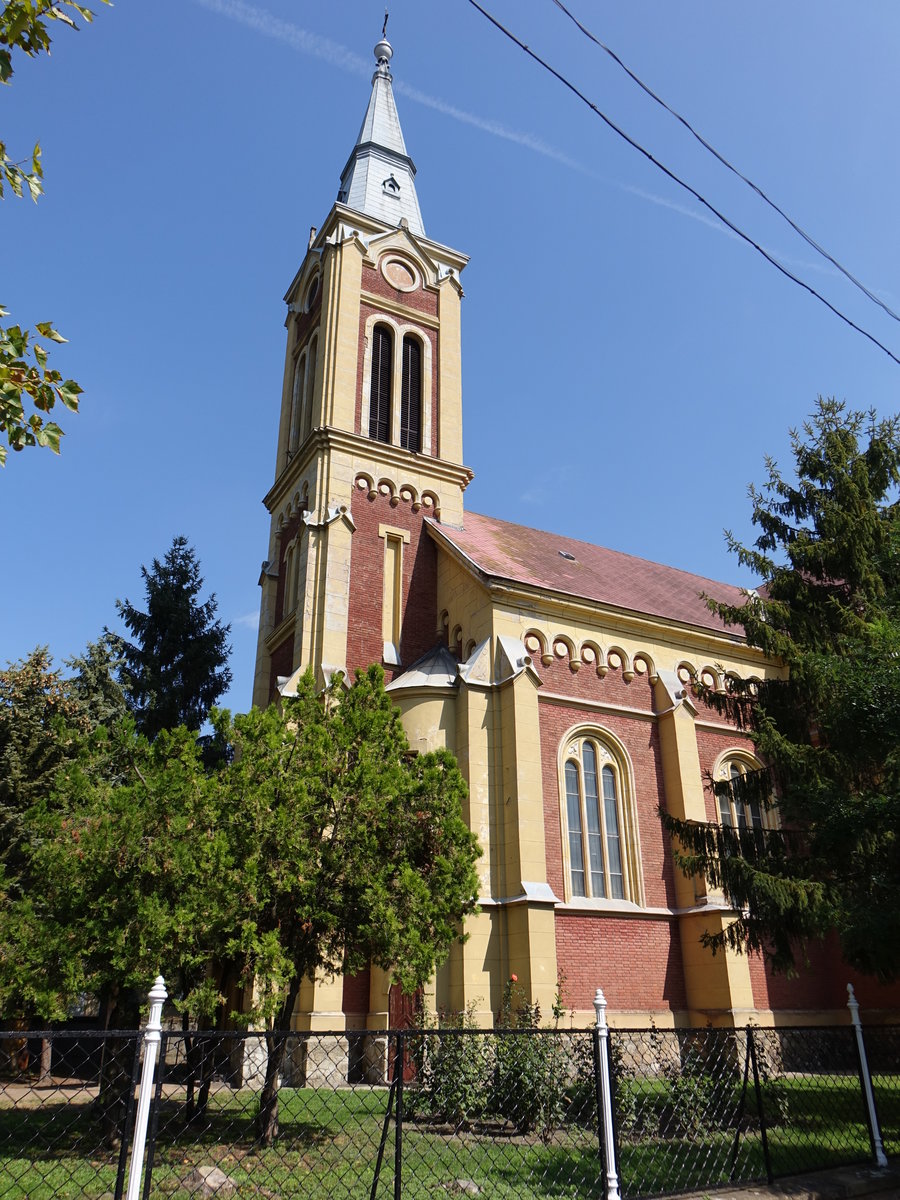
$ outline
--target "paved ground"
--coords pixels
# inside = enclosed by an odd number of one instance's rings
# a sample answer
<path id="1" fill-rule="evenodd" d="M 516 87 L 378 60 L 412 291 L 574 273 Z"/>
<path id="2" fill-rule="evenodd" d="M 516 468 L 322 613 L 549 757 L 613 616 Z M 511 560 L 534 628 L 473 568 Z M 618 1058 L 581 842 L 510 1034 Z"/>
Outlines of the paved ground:
<path id="1" fill-rule="evenodd" d="M 754 1185 L 746 1187 L 708 1189 L 693 1193 L 683 1200 L 788 1200 L 850 1200 L 857 1197 L 864 1197 L 868 1200 L 900 1200 L 900 1160 L 894 1159 L 886 1169 L 881 1170 L 870 1167 L 851 1167 L 782 1179 L 772 1187 Z"/>

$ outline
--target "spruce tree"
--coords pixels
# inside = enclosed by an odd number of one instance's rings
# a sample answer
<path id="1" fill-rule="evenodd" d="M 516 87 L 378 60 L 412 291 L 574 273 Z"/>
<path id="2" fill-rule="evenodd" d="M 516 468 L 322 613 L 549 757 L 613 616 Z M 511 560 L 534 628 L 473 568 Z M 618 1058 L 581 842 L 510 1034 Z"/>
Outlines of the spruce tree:
<path id="1" fill-rule="evenodd" d="M 117 638 L 117 647 L 123 659 L 120 676 L 140 732 L 152 739 L 162 730 L 184 725 L 191 730 L 199 730 L 209 711 L 230 684 L 232 676 L 227 663 L 231 648 L 227 641 L 230 628 L 216 620 L 217 602 L 214 593 L 202 603 L 199 598 L 203 583 L 196 554 L 184 536 L 176 537 L 162 562 L 154 558 L 150 571 L 142 565 L 146 596 L 146 611 L 142 611 L 128 601 L 117 601 L 117 611 L 135 641 Z"/>
<path id="2" fill-rule="evenodd" d="M 725 933 L 706 939 L 714 949 L 724 944 L 766 953 L 776 968 L 791 970 L 809 942 L 836 931 L 846 962 L 885 981 L 900 976 L 900 509 L 895 496 L 900 473 L 900 420 L 845 410 L 844 404 L 821 399 L 802 435 L 792 432 L 795 478 L 785 478 L 771 459 L 763 489 L 750 488 L 754 524 L 762 531 L 750 549 L 728 537 L 741 562 L 764 581 L 743 607 L 709 602 L 728 624 L 742 628 L 748 642 L 784 668 L 781 679 L 731 681 L 725 696 L 701 691 L 708 703 L 749 733 L 766 768 L 713 787 L 741 804 L 755 797 L 775 813 L 769 829 L 732 829 L 662 817 L 676 839 L 676 860 L 688 873 L 705 876 L 723 891 L 738 915 Z"/>

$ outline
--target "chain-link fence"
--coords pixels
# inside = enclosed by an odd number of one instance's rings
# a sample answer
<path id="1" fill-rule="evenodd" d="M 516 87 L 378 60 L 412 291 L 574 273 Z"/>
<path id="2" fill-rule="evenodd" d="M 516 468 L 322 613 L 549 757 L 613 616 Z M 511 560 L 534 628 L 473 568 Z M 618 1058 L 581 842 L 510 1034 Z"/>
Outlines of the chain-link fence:
<path id="1" fill-rule="evenodd" d="M 0 1200 L 45 1200 L 122 1195 L 142 1037 L 138 1031 L 46 1032 L 0 1032 Z"/>
<path id="2" fill-rule="evenodd" d="M 153 1091 L 142 1197 L 182 1199 L 199 1193 L 268 1198 L 321 1197 L 367 1200 L 455 1194 L 522 1198 L 604 1196 L 606 1183 L 597 1031 L 437 1029 L 294 1034 L 163 1031 Z M 623 1196 L 633 1199 L 871 1159 L 870 1137 L 852 1028 L 782 1030 L 609 1030 L 618 1171 Z M 139 1067 L 138 1034 L 0 1034 L 0 1200 L 117 1199 L 124 1196 L 126 1161 Z M 900 1027 L 867 1030 L 874 1083 L 889 1148 L 900 1132 Z"/>
<path id="3" fill-rule="evenodd" d="M 610 1030 L 614 1083 L 613 1093 L 619 1168 L 626 1196 L 641 1196 L 765 1179 L 871 1160 L 873 1151 L 854 1032 L 850 1026 L 835 1028 L 652 1030 Z M 888 1109 L 900 1099 L 900 1065 L 893 1042 L 894 1055 L 884 1054 L 881 1098 Z"/>
<path id="4" fill-rule="evenodd" d="M 900 1025 L 869 1027 L 865 1032 L 866 1051 L 886 1154 L 900 1155 Z"/>

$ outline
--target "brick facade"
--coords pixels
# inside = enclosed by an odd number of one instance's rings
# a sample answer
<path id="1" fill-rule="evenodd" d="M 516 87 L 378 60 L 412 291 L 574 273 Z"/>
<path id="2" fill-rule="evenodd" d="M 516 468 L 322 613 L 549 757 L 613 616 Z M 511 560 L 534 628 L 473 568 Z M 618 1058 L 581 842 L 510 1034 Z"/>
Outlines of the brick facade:
<path id="1" fill-rule="evenodd" d="M 409 501 L 400 500 L 392 506 L 390 498 L 379 493 L 371 500 L 362 489 L 355 489 L 351 512 L 356 529 L 352 539 L 351 576 L 353 581 L 350 594 L 347 648 L 347 667 L 349 672 L 382 661 L 383 650 L 381 620 L 384 579 L 384 539 L 379 536 L 379 525 L 409 531 L 409 541 L 403 548 L 400 655 L 403 668 L 385 667 L 388 681 L 434 646 L 438 639 L 436 608 L 436 546 L 424 531 L 422 512 L 413 513 Z"/>
<path id="2" fill-rule="evenodd" d="M 664 920 L 619 919 L 614 917 L 558 912 L 556 918 L 557 967 L 564 982 L 563 999 L 566 1005 L 581 1010 L 590 1010 L 597 986 L 601 984 L 611 1011 L 681 1013 L 687 1008 L 683 963 L 676 919 Z"/>

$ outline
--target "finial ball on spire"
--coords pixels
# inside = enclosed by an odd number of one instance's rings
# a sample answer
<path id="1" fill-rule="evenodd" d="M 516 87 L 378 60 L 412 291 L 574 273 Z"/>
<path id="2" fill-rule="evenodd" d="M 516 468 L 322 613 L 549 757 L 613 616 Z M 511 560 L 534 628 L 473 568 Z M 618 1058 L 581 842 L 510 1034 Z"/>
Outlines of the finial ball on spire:
<path id="1" fill-rule="evenodd" d="M 382 39 L 376 45 L 374 49 L 374 54 L 377 62 L 381 63 L 382 61 L 387 62 L 391 59 L 393 52 L 391 45 L 386 39 Z"/>

